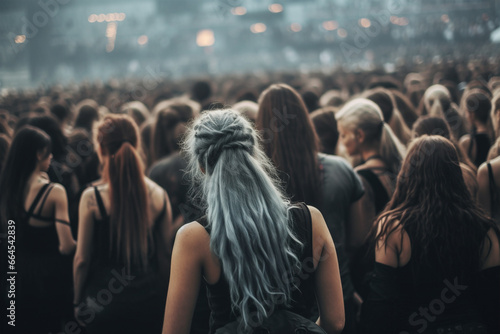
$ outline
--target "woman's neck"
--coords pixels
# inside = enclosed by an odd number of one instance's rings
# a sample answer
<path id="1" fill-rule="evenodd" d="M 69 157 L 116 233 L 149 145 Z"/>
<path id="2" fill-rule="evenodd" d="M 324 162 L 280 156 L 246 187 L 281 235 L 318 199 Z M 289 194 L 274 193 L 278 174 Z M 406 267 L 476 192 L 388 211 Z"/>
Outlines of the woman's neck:
<path id="1" fill-rule="evenodd" d="M 475 125 L 476 133 L 487 133 L 487 126 L 483 124 L 477 122 L 473 125 Z"/>
<path id="2" fill-rule="evenodd" d="M 371 150 L 365 150 L 361 152 L 361 155 L 364 162 L 368 161 L 376 157 L 380 157 L 380 152 L 379 154 L 378 150 L 373 149 Z"/>
<path id="3" fill-rule="evenodd" d="M 30 176 L 28 180 L 28 186 L 30 186 L 39 179 L 41 178 L 41 171 L 37 166 Z"/>

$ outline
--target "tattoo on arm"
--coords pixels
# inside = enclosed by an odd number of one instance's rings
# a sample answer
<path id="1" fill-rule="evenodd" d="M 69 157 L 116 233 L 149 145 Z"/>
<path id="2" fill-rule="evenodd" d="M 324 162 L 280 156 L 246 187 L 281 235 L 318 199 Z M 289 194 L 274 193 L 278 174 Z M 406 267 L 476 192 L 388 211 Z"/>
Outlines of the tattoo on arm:
<path id="1" fill-rule="evenodd" d="M 96 201 L 95 194 L 91 194 L 88 199 L 87 204 L 87 209 L 89 210 L 95 208 L 97 205 Z"/>

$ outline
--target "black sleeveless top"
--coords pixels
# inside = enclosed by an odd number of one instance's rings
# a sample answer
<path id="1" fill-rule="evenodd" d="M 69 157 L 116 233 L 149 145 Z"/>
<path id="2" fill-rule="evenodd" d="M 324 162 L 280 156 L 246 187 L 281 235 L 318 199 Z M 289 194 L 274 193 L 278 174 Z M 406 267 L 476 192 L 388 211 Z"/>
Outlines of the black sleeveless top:
<path id="1" fill-rule="evenodd" d="M 493 220 L 498 224 L 500 224 L 500 203 L 499 195 L 497 189 L 496 183 L 494 177 L 492 168 L 490 163 L 489 162 L 487 163 L 489 183 L 490 199 L 490 215 Z"/>
<path id="2" fill-rule="evenodd" d="M 297 249 L 295 254 L 300 254 L 299 259 L 302 264 L 302 268 L 301 273 L 296 276 L 298 289 L 294 289 L 292 293 L 292 307 L 288 309 L 293 312 L 315 321 L 318 316 L 317 303 L 315 293 L 314 276 L 312 226 L 312 222 L 309 210 L 303 203 L 297 203 L 297 207 L 291 208 L 292 224 L 292 228 L 295 234 L 303 244 L 302 250 Z M 216 330 L 237 319 L 238 314 L 232 313 L 229 286 L 223 274 L 221 266 L 221 275 L 218 282 L 212 285 L 207 284 L 207 294 L 209 305 L 211 310 L 210 321 L 210 334 L 215 333 Z M 198 220 L 198 223 L 202 225 L 210 235 L 211 227 L 208 223 L 206 215 Z"/>
<path id="3" fill-rule="evenodd" d="M 390 197 L 382 183 L 376 174 L 370 169 L 363 169 L 356 172 L 364 178 L 370 185 L 373 191 L 375 204 L 375 208 L 376 214 L 380 213 L 384 209 L 385 205 L 390 201 Z"/>
<path id="4" fill-rule="evenodd" d="M 95 220 L 96 223 L 94 228 L 92 262 L 96 266 L 124 266 L 124 263 L 117 263 L 114 258 L 110 255 L 110 217 L 107 213 L 101 196 L 99 191 L 94 187 L 95 194 L 101 218 L 100 220 Z M 164 198 L 163 210 L 153 224 L 151 235 L 154 236 L 159 236 L 159 223 L 163 218 L 166 213 L 166 198 Z M 154 240 L 149 240 L 148 245 L 148 259 L 152 260 L 153 269 L 156 270 L 156 259 L 157 257 L 156 248 L 154 244 Z"/>
<path id="5" fill-rule="evenodd" d="M 486 161 L 491 144 L 490 140 L 488 135 L 484 133 L 477 133 L 471 135 L 471 141 L 469 146 L 468 155 L 470 158 L 474 144 L 476 148 L 476 156 L 474 160 L 474 164 L 478 167 L 484 162 Z"/>
<path id="6" fill-rule="evenodd" d="M 67 225 L 70 223 L 41 215 L 48 196 L 54 187 L 54 183 L 48 183 L 42 186 L 28 210 L 24 210 L 21 221 L 15 223 L 19 233 L 16 237 L 16 267 L 17 271 L 16 292 L 16 307 L 18 311 L 16 315 L 16 328 L 21 332 L 50 332 L 56 330 L 62 317 L 71 313 L 72 285 L 72 255 L 62 255 L 59 250 L 59 240 L 55 224 L 60 223 Z M 28 223 L 32 218 L 44 222 L 52 224 L 44 226 L 33 226 Z M 35 210 L 39 206 L 39 210 Z"/>

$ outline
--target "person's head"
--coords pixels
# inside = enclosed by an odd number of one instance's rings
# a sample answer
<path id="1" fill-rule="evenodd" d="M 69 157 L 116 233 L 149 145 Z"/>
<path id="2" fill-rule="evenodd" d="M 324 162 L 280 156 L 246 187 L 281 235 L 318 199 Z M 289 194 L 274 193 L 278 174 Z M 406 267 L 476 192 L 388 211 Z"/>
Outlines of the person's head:
<path id="1" fill-rule="evenodd" d="M 252 122 L 253 123 L 255 123 L 257 118 L 258 110 L 258 104 L 255 102 L 247 100 L 243 100 L 238 102 L 233 105 L 233 109 L 237 111 Z"/>
<path id="2" fill-rule="evenodd" d="M 339 136 L 336 118 L 335 119 L 336 108 L 332 107 L 327 107 L 316 110 L 311 114 L 311 118 L 321 143 L 321 152 L 328 154 L 335 155 Z"/>
<path id="3" fill-rule="evenodd" d="M 425 110 L 423 114 L 428 114 L 432 116 L 444 117 L 446 112 L 451 106 L 451 96 L 447 88 L 442 85 L 433 85 L 426 90 L 423 97 Z"/>
<path id="4" fill-rule="evenodd" d="M 301 96 L 304 102 L 309 113 L 319 108 L 319 99 L 318 95 L 314 92 L 310 90 L 309 90 L 302 92 Z"/>
<path id="5" fill-rule="evenodd" d="M 0 134 L 0 175 L 3 168 L 11 142 L 11 141 L 10 137 L 5 134 L 1 133 L 3 134 Z"/>
<path id="6" fill-rule="evenodd" d="M 76 116 L 74 124 L 74 128 L 82 128 L 86 130 L 90 133 L 92 133 L 94 122 L 99 121 L 99 113 L 98 111 L 99 107 L 95 101 L 91 100 L 84 100 L 79 103 L 75 108 L 76 112 Z"/>
<path id="7" fill-rule="evenodd" d="M 277 168 L 283 175 L 283 180 L 286 181 L 287 193 L 294 201 L 303 201 L 307 203 L 319 205 L 317 195 L 320 185 L 318 174 L 319 167 L 317 157 L 319 150 L 319 140 L 305 105 L 297 91 L 285 84 L 273 84 L 261 93 L 259 100 L 259 108 L 256 126 L 263 138 L 265 152 L 271 159 Z"/>
<path id="8" fill-rule="evenodd" d="M 474 173 L 477 169 L 477 168 L 470 159 L 467 155 L 458 144 L 454 135 L 450 128 L 449 124 L 441 117 L 423 116 L 416 121 L 413 127 L 412 132 L 412 138 L 415 139 L 424 135 L 438 135 L 443 137 L 451 141 L 457 151 L 459 157 L 459 161 L 469 166 Z"/>
<path id="9" fill-rule="evenodd" d="M 153 162 L 178 151 L 179 149 L 179 142 L 185 132 L 186 127 L 186 123 L 182 121 L 180 115 L 176 110 L 169 108 L 159 111 L 156 115 L 153 132 L 153 147 L 152 154 Z"/>
<path id="10" fill-rule="evenodd" d="M 17 132 L 10 146 L 3 169 L 0 180 L 0 189 L 2 189 L 0 196 L 0 212 L 2 221 L 5 222 L 9 219 L 20 218 L 19 214 L 24 202 L 23 198 L 28 180 L 35 170 L 47 171 L 50 163 L 51 155 L 51 139 L 46 133 L 38 128 L 30 126 L 25 126 Z"/>
<path id="11" fill-rule="evenodd" d="M 398 177 L 395 191 L 385 211 L 378 219 L 381 228 L 376 239 L 381 240 L 396 229 L 396 221 L 411 236 L 412 262 L 422 280 L 429 275 L 429 270 L 435 271 L 439 275 L 457 275 L 461 278 L 468 277 L 479 269 L 479 259 L 484 238 L 491 225 L 470 195 L 463 177 L 456 149 L 450 141 L 441 136 L 428 136 L 424 135 L 411 143 Z"/>
<path id="12" fill-rule="evenodd" d="M 193 85 L 191 89 L 191 98 L 196 101 L 198 102 L 202 102 L 206 100 L 211 97 L 212 93 L 212 89 L 211 84 L 207 81 L 198 81 L 193 84 Z"/>
<path id="13" fill-rule="evenodd" d="M 412 129 L 412 138 L 416 138 L 420 137 L 424 135 L 439 135 L 444 137 L 447 139 L 451 140 L 452 136 L 449 126 L 443 118 L 439 117 L 423 116 L 416 121 Z"/>
<path id="14" fill-rule="evenodd" d="M 59 162 L 63 160 L 66 155 L 67 151 L 66 144 L 67 146 L 67 139 L 61 129 L 58 123 L 53 116 L 46 115 L 42 115 L 40 116 L 36 116 L 28 119 L 27 124 L 38 128 L 42 130 L 51 137 L 51 144 L 52 152 L 54 159 Z"/>
<path id="15" fill-rule="evenodd" d="M 408 127 L 411 128 L 416 120 L 417 120 L 418 116 L 416 112 L 415 107 L 412 103 L 404 94 L 397 90 L 390 90 L 393 96 L 396 103 L 396 108 L 400 111 L 401 115 L 405 122 Z"/>
<path id="16" fill-rule="evenodd" d="M 498 138 L 500 137 L 500 91 L 498 91 L 493 97 L 491 103 L 491 113 L 490 115 L 495 133 L 495 137 Z"/>
<path id="17" fill-rule="evenodd" d="M 271 293 L 286 304 L 290 302 L 291 288 L 286 275 L 293 272 L 299 266 L 298 259 L 291 250 L 293 245 L 299 243 L 293 234 L 289 224 L 289 204 L 277 187 L 277 180 L 273 166 L 259 146 L 259 139 L 251 124 L 238 113 L 232 110 L 205 111 L 189 128 L 184 145 L 189 161 L 189 174 L 196 184 L 200 184 L 201 196 L 206 206 L 208 224 L 211 228 L 210 239 L 210 248 L 221 261 L 224 275 L 229 285 L 232 306 L 241 313 L 243 325 L 249 328 L 251 312 L 256 311 L 257 320 L 261 321 L 271 313 L 276 303 L 275 298 L 268 298 Z"/>
<path id="18" fill-rule="evenodd" d="M 401 115 L 399 110 L 397 108 L 396 102 L 393 95 L 391 91 L 383 88 L 375 88 L 364 93 L 363 97 L 376 103 L 379 107 L 382 112 L 385 122 L 390 126 L 394 133 L 399 139 L 402 143 L 406 144 L 410 138 L 410 131 L 407 126 L 404 122 Z"/>
<path id="19" fill-rule="evenodd" d="M 70 109 L 64 101 L 60 101 L 56 103 L 50 108 L 50 111 L 53 116 L 54 115 L 60 124 L 63 125 L 67 122 L 71 115 L 71 113 Z"/>
<path id="20" fill-rule="evenodd" d="M 388 124 L 384 122 L 382 113 L 378 105 L 367 99 L 359 98 L 351 101 L 344 105 L 336 115 L 340 139 L 350 156 L 361 154 L 364 151 L 374 150 L 380 154 L 390 170 L 395 173 L 398 171 L 405 152 L 405 148 L 393 133 Z"/>
<path id="21" fill-rule="evenodd" d="M 133 102 L 124 103 L 126 104 L 122 105 L 120 109 L 121 113 L 123 113 L 127 114 L 132 117 L 132 118 L 136 123 L 139 127 L 148 119 L 149 115 L 149 111 L 146 106 L 142 102 L 138 101 L 131 101 Z"/>
<path id="22" fill-rule="evenodd" d="M 331 106 L 336 107 L 340 107 L 345 101 L 343 97 L 342 92 L 339 90 L 333 90 L 333 89 L 324 93 L 320 98 L 319 103 L 321 107 Z"/>
<path id="23" fill-rule="evenodd" d="M 476 122 L 485 125 L 488 123 L 492 105 L 490 99 L 487 94 L 480 89 L 473 89 L 466 92 L 464 100 L 465 105 L 464 106 L 468 118 L 473 126 Z"/>
<path id="24" fill-rule="evenodd" d="M 127 115 L 115 115 L 111 114 L 104 117 L 97 127 L 97 140 L 98 150 L 103 166 L 103 179 L 109 184 L 111 209 L 110 214 L 110 227 L 112 232 L 110 236 L 110 247 L 112 256 L 126 264 L 127 270 L 134 266 L 147 266 L 147 248 L 149 235 L 147 222 L 149 218 L 148 201 L 148 195 L 144 178 L 144 168 L 138 150 L 140 146 L 140 138 L 136 123 Z"/>

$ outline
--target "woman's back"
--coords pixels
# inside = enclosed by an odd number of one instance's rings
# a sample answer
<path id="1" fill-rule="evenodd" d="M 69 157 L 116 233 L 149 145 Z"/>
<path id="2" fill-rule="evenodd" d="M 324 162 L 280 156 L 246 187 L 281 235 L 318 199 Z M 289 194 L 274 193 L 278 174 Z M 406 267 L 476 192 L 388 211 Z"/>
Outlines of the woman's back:
<path id="1" fill-rule="evenodd" d="M 478 171 L 477 179 L 479 184 L 478 201 L 489 216 L 500 226 L 500 157 L 498 157 L 481 165 Z"/>
<path id="2" fill-rule="evenodd" d="M 459 326 L 478 329 L 488 326 L 494 332 L 499 329 L 492 315 L 500 313 L 500 266 L 499 231 L 477 206 L 467 189 L 459 163 L 457 151 L 450 141 L 440 136 L 423 136 L 412 143 L 397 180 L 396 189 L 385 210 L 378 219 L 374 247 L 376 264 L 370 287 L 370 293 L 364 309 L 364 326 L 372 333 L 398 333 L 402 330 L 424 332 L 427 328 L 442 329 L 448 326 Z M 386 317 L 391 313 L 391 321 Z M 415 164 L 417 158 L 420 164 Z"/>
<path id="3" fill-rule="evenodd" d="M 277 309 L 287 309 L 302 316 L 314 321 L 318 318 L 317 304 L 314 288 L 314 273 L 316 265 L 313 260 L 313 228 L 309 210 L 304 204 L 299 203 L 295 208 L 291 209 L 291 215 L 293 230 L 303 244 L 302 248 L 296 247 L 294 250 L 302 264 L 301 273 L 290 273 L 290 277 L 294 277 L 293 282 L 298 286 L 292 290 L 292 304 L 288 307 L 278 304 Z M 219 261 L 215 261 L 208 266 L 213 266 L 213 272 L 219 271 L 219 276 L 217 280 L 211 281 L 215 277 L 204 277 L 207 281 L 207 290 L 208 300 L 212 310 L 210 322 L 210 333 L 214 333 L 219 328 L 231 321 L 235 321 L 239 315 L 233 312 L 231 306 L 230 289 L 228 284 L 223 275 L 223 269 Z M 203 226 L 210 236 L 210 226 L 205 216 L 198 220 L 198 223 Z"/>

